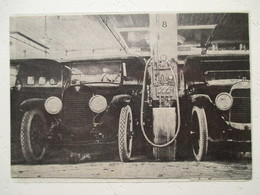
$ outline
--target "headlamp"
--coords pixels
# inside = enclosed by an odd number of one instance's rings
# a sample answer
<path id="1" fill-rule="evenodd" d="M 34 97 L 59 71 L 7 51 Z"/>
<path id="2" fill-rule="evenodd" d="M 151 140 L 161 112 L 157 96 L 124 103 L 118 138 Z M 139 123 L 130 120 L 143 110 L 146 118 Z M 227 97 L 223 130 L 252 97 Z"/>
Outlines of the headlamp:
<path id="1" fill-rule="evenodd" d="M 61 111 L 62 107 L 62 102 L 58 97 L 52 96 L 48 98 L 45 102 L 44 106 L 46 110 L 49 114 L 57 114 Z"/>
<path id="2" fill-rule="evenodd" d="M 233 99 L 231 95 L 228 93 L 221 93 L 217 95 L 215 101 L 217 108 L 223 111 L 229 110 L 231 107 L 233 103 Z"/>
<path id="3" fill-rule="evenodd" d="M 107 102 L 106 98 L 100 95 L 96 95 L 92 97 L 89 102 L 89 106 L 92 111 L 96 113 L 100 113 L 104 111 L 105 111 L 105 110 L 107 107 Z"/>

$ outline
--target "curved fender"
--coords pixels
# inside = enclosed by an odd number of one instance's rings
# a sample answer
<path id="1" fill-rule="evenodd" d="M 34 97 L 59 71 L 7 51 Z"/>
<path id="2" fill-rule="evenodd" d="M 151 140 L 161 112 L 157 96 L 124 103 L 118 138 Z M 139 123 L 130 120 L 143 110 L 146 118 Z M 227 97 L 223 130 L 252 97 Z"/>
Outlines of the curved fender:
<path id="1" fill-rule="evenodd" d="M 191 102 L 195 105 L 199 107 L 199 108 L 208 106 L 214 104 L 209 96 L 204 94 L 194 94 L 196 95 L 192 95 L 191 98 Z"/>
<path id="2" fill-rule="evenodd" d="M 130 95 L 126 94 L 121 94 L 123 95 L 118 95 L 114 96 L 109 105 L 107 109 L 99 120 L 101 119 L 103 124 L 117 132 L 118 122 L 121 109 L 123 107 L 129 104 L 130 104 L 131 100 L 132 97 Z"/>
<path id="3" fill-rule="evenodd" d="M 123 95 L 118 95 L 114 96 L 109 105 L 108 106 L 107 110 L 105 112 L 104 117 L 109 114 L 116 115 L 116 113 L 120 112 L 120 109 L 125 106 L 130 104 L 132 98 L 133 97 L 127 94 L 121 94 Z"/>
<path id="4" fill-rule="evenodd" d="M 114 106 L 119 107 L 123 107 L 129 104 L 130 104 L 132 97 L 131 95 L 125 94 L 120 94 L 122 95 L 118 95 L 114 96 L 110 104 L 111 107 L 111 105 Z"/>
<path id="5" fill-rule="evenodd" d="M 40 98 L 31 98 L 33 99 L 29 99 L 24 101 L 20 104 L 20 110 L 25 112 L 26 111 L 32 110 L 33 109 L 41 105 L 43 105 L 46 99 Z"/>

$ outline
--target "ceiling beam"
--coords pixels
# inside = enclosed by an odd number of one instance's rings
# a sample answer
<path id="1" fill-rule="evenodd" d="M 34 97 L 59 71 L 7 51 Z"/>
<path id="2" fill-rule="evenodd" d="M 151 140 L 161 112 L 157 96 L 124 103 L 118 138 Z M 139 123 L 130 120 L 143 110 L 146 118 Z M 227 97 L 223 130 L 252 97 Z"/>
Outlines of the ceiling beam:
<path id="1" fill-rule="evenodd" d="M 116 31 L 121 32 L 129 32 L 132 31 L 130 32 L 143 31 L 149 31 L 150 30 L 149 27 L 129 27 L 127 28 L 116 28 Z"/>
<path id="2" fill-rule="evenodd" d="M 185 26 L 187 25 L 183 26 L 178 26 L 177 29 L 180 30 L 191 30 L 195 29 L 193 30 L 198 29 L 213 29 L 218 25 L 215 24 L 213 25 L 189 25 Z"/>
<path id="3" fill-rule="evenodd" d="M 211 34 L 208 38 L 208 39 L 205 44 L 205 48 L 206 49 L 202 50 L 202 54 L 206 53 L 212 41 L 213 37 L 214 37 L 216 32 L 220 27 L 225 19 L 226 19 L 227 15 L 226 12 L 221 19 L 219 23 L 214 29 Z"/>
<path id="4" fill-rule="evenodd" d="M 116 41 L 119 45 L 125 52 L 126 53 L 128 53 L 128 48 L 123 42 L 120 37 L 110 25 L 108 24 L 107 19 L 103 18 L 100 14 L 98 17 L 101 21 L 101 25 L 102 23 L 108 31 Z"/>
<path id="5" fill-rule="evenodd" d="M 41 47 L 45 49 L 50 49 L 48 47 L 42 44 L 37 41 L 36 41 L 33 39 L 20 32 L 16 31 L 13 31 L 9 33 L 12 35 L 18 34 L 17 35 L 22 37 L 28 40 L 29 41 L 30 41 Z"/>

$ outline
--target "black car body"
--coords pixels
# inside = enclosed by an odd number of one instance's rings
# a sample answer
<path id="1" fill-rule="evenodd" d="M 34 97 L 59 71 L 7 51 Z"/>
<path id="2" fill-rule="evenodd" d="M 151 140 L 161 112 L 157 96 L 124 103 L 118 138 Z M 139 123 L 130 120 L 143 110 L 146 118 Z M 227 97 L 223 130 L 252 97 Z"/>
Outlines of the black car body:
<path id="1" fill-rule="evenodd" d="M 194 156 L 198 161 L 204 158 L 210 145 L 216 143 L 222 145 L 223 150 L 231 148 L 235 150 L 244 151 L 251 151 L 251 124 L 250 91 L 250 74 L 249 55 L 244 55 L 234 54 L 232 55 L 219 55 L 191 56 L 186 59 L 184 67 L 184 75 L 187 89 L 186 94 L 188 100 L 189 106 L 188 112 L 191 117 L 190 128 Z"/>
<path id="2" fill-rule="evenodd" d="M 43 59 L 19 59 L 15 60 L 10 60 L 10 77 L 11 89 L 10 93 L 11 99 L 11 132 L 12 154 L 12 161 L 17 161 L 17 158 L 20 158 L 21 149 L 17 146 L 20 146 L 20 127 L 23 115 L 23 113 L 20 109 L 20 105 L 24 109 L 38 103 L 39 102 L 46 99 L 50 94 L 60 95 L 63 87 L 65 87 L 68 82 L 69 74 L 69 70 L 63 69 L 63 66 L 59 63 L 53 60 Z"/>
<path id="3" fill-rule="evenodd" d="M 70 70 L 70 84 L 62 91 L 61 96 L 53 95 L 36 105 L 27 106 L 22 108 L 25 112 L 21 127 L 21 133 L 23 153 L 29 163 L 36 163 L 42 160 L 46 151 L 47 146 L 79 147 L 89 149 L 94 147 L 118 144 L 119 154 L 121 161 L 127 161 L 130 159 L 132 147 L 132 139 L 134 132 L 134 126 L 138 125 L 140 98 L 140 93 L 142 86 L 142 80 L 145 63 L 142 58 L 134 56 L 118 57 L 81 60 L 77 61 L 65 62 L 62 65 Z"/>

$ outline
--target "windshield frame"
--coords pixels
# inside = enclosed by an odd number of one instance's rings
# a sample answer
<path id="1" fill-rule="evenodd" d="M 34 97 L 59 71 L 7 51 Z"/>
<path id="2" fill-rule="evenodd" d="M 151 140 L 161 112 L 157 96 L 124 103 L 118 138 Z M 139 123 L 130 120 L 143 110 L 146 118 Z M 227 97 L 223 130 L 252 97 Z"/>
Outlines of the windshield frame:
<path id="1" fill-rule="evenodd" d="M 229 85 L 246 80 L 250 80 L 250 71 L 248 70 L 208 70 L 204 72 L 204 78 L 206 83 L 210 85 Z M 218 74 L 219 72 L 219 75 L 223 73 L 223 74 L 234 73 L 239 73 L 239 72 L 244 74 L 248 74 L 244 77 L 243 76 L 240 78 L 224 78 L 216 79 L 216 77 L 213 78 L 215 79 L 209 79 L 208 75 L 210 74 L 208 73 L 214 73 Z"/>
<path id="2" fill-rule="evenodd" d="M 80 84 L 109 84 L 117 84 L 115 85 L 122 83 L 123 77 L 122 73 L 123 75 L 122 64 L 123 64 L 122 60 L 90 60 L 92 61 L 87 61 L 73 62 L 71 65 L 71 85 Z M 89 67 L 96 68 L 99 72 L 99 74 L 86 74 L 86 71 L 90 68 Z M 73 71 L 79 71 L 79 73 L 77 74 L 73 73 Z M 88 67 L 88 68 L 87 68 L 83 71 L 82 67 Z M 115 68 L 114 72 L 111 72 Z M 116 70 L 117 66 L 118 68 L 116 72 Z M 110 68 L 113 67 L 112 69 Z M 96 72 L 91 72 L 94 73 Z"/>

